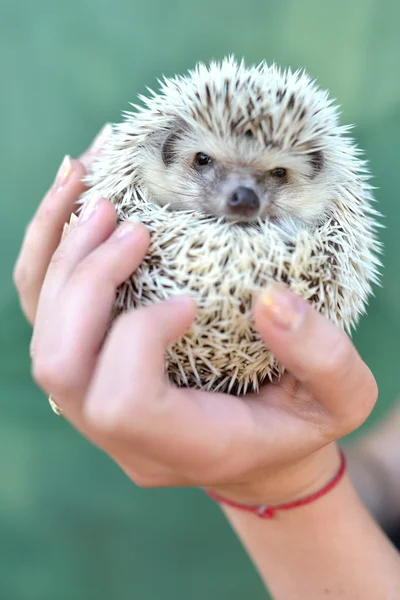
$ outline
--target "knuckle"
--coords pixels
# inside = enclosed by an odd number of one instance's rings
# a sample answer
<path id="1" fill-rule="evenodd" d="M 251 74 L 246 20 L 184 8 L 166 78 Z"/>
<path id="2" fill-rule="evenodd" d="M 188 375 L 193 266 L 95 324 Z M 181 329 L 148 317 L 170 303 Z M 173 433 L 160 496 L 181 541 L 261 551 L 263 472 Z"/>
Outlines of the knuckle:
<path id="1" fill-rule="evenodd" d="M 56 355 L 49 358 L 40 357 L 35 354 L 32 364 L 32 376 L 38 385 L 49 393 L 62 395 L 69 392 L 75 387 L 73 377 L 69 376 L 70 368 L 69 362 L 65 357 L 61 357 Z"/>
<path id="2" fill-rule="evenodd" d="M 34 281 L 28 270 L 24 267 L 22 263 L 17 263 L 13 271 L 13 279 L 14 285 L 18 293 L 20 305 L 23 313 L 31 324 L 34 322 L 37 298 L 36 286 Z"/>
<path id="3" fill-rule="evenodd" d="M 342 410 L 340 416 L 332 428 L 332 433 L 333 439 L 341 438 L 355 431 L 364 424 L 370 415 L 376 403 L 378 396 L 378 386 L 370 370 L 365 366 L 361 384 L 357 385 L 353 396 L 349 400 L 344 410 Z"/>
<path id="4" fill-rule="evenodd" d="M 32 362 L 32 366 L 31 370 L 33 379 L 38 385 L 46 390 L 52 389 L 53 385 L 54 377 L 54 372 L 52 368 L 47 361 L 40 358 L 36 356 Z"/>
<path id="5" fill-rule="evenodd" d="M 370 372 L 357 393 L 357 399 L 354 401 L 349 403 L 349 408 L 344 417 L 342 423 L 342 435 L 346 435 L 356 430 L 363 425 L 370 415 L 376 403 L 378 396 L 378 385 Z"/>
<path id="6" fill-rule="evenodd" d="M 19 293 L 23 294 L 30 288 L 32 283 L 29 271 L 22 262 L 18 261 L 15 266 L 13 272 L 13 281 L 15 286 Z"/>
<path id="7" fill-rule="evenodd" d="M 371 413 L 377 401 L 379 393 L 378 386 L 376 381 L 372 374 L 368 368 L 368 374 L 365 379 L 363 389 L 360 395 L 360 404 L 361 412 L 363 416 L 363 423 Z"/>

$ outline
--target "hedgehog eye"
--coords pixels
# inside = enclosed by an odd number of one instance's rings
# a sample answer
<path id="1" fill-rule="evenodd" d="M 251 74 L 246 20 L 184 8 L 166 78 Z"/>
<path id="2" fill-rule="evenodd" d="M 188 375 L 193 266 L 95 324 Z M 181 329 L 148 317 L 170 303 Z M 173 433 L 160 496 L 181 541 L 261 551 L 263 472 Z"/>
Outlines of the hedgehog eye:
<path id="1" fill-rule="evenodd" d="M 213 162 L 213 158 L 208 155 L 204 153 L 200 152 L 196 154 L 195 159 L 195 165 L 200 166 L 204 166 L 208 165 Z"/>
<path id="2" fill-rule="evenodd" d="M 245 137 L 249 138 L 253 138 L 254 136 L 254 135 L 251 129 L 247 129 L 249 130 L 246 130 L 244 136 L 245 134 Z"/>
<path id="3" fill-rule="evenodd" d="M 285 177 L 287 172 L 285 168 L 276 168 L 271 171 L 271 175 L 276 178 L 281 179 Z"/>

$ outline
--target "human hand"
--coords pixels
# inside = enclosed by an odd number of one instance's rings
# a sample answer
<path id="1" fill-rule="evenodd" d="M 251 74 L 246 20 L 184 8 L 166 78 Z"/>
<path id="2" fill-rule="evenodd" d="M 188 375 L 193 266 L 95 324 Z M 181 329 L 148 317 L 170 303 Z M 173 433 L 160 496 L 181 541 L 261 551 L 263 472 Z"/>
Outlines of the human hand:
<path id="1" fill-rule="evenodd" d="M 164 376 L 164 356 L 166 347 L 183 334 L 194 318 L 196 310 L 194 300 L 184 297 L 133 311 L 118 318 L 103 344 L 116 289 L 138 266 L 145 255 L 149 241 L 147 230 L 140 224 L 123 225 L 115 229 L 115 210 L 107 200 L 99 199 L 96 205 L 90 204 L 76 227 L 61 244 L 51 260 L 41 294 L 33 336 L 33 375 L 40 386 L 54 397 L 67 419 L 81 432 L 113 458 L 135 483 L 141 486 L 208 486 L 227 498 L 246 503 L 280 504 L 320 489 L 334 475 L 339 463 L 334 441 L 358 427 L 368 416 L 376 400 L 377 391 L 374 379 L 347 337 L 300 298 L 276 285 L 254 301 L 255 322 L 266 344 L 289 371 L 279 383 L 266 385 L 260 392 L 242 398 L 173 387 Z"/>

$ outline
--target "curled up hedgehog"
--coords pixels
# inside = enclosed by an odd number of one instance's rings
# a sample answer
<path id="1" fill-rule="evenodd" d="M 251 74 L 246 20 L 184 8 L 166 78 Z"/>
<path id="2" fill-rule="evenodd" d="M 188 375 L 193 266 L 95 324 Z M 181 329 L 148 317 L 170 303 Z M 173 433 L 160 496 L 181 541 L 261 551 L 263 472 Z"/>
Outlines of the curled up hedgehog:
<path id="1" fill-rule="evenodd" d="M 338 112 L 325 91 L 320 91 L 304 72 L 281 71 L 275 66 L 261 65 L 249 68 L 231 58 L 207 67 L 201 64 L 186 75 L 161 81 L 159 93 L 153 93 L 131 112 L 125 113 L 124 123 L 114 126 L 110 141 L 88 176 L 89 191 L 81 198 L 84 203 L 94 194 L 109 198 L 115 205 L 119 220 L 139 219 L 150 229 L 152 244 L 142 265 L 118 290 L 113 317 L 125 309 L 147 305 L 181 292 L 195 297 L 199 315 L 190 330 L 166 354 L 166 368 L 170 379 L 179 385 L 241 394 L 258 389 L 263 382 L 281 375 L 283 368 L 264 346 L 252 322 L 252 298 L 273 281 L 284 282 L 340 327 L 350 331 L 365 308 L 372 284 L 378 281 L 377 213 L 374 209 L 368 171 L 353 141 L 347 135 L 350 127 L 339 125 Z"/>

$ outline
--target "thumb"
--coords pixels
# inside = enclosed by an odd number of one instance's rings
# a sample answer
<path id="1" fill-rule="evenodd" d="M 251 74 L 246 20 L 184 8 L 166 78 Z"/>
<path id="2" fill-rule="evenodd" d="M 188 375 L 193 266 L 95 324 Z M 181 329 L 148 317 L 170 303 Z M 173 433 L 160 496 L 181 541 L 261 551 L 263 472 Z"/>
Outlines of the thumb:
<path id="1" fill-rule="evenodd" d="M 357 352 L 347 335 L 310 306 L 305 300 L 296 295 L 283 285 L 272 285 L 256 299 L 254 307 L 254 316 L 257 327 L 266 345 L 291 374 L 305 386 L 322 405 L 333 415 L 345 420 L 351 429 L 361 425 L 372 409 L 377 397 L 377 386 L 370 371 Z"/>

